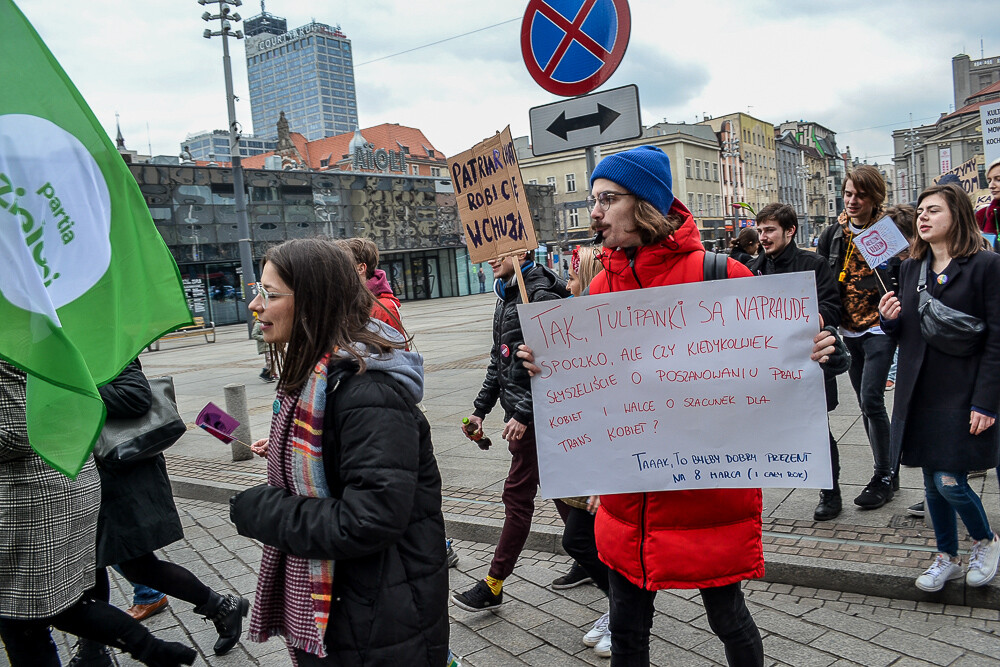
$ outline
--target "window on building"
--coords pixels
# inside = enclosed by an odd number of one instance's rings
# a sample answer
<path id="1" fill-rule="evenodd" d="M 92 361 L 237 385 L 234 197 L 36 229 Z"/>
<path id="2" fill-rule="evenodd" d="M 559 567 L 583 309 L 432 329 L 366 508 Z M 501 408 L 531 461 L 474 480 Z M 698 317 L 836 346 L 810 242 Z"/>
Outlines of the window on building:
<path id="1" fill-rule="evenodd" d="M 554 187 L 552 188 L 556 188 L 556 177 L 552 176 L 550 176 L 546 178 L 547 185 Z M 558 194 L 556 190 L 554 190 L 554 194 Z"/>
<path id="2" fill-rule="evenodd" d="M 695 160 L 695 179 L 701 179 L 701 160 Z"/>
<path id="3" fill-rule="evenodd" d="M 575 173 L 565 174 L 566 184 L 566 192 L 570 193 L 572 192 L 576 192 Z"/>
<path id="4" fill-rule="evenodd" d="M 568 217 L 569 222 L 568 224 L 570 228 L 575 228 L 579 227 L 579 213 L 577 209 L 574 209 L 569 212 Z"/>
<path id="5" fill-rule="evenodd" d="M 715 200 L 715 207 L 716 215 L 720 216 L 720 217 L 724 215 L 722 209 L 721 196 L 716 194 L 714 198 Z"/>
<path id="6" fill-rule="evenodd" d="M 713 162 L 712 165 L 713 180 L 718 183 L 719 179 L 718 163 Z"/>
<path id="7" fill-rule="evenodd" d="M 437 167 L 431 167 L 431 176 L 434 177 L 440 177 L 441 175 L 441 169 Z"/>
<path id="8" fill-rule="evenodd" d="M 528 184 L 537 185 L 537 179 L 530 179 L 528 182 Z"/>
<path id="9" fill-rule="evenodd" d="M 412 176 L 413 175 L 419 175 L 420 171 L 419 169 L 419 165 L 411 165 L 410 167 Z"/>
<path id="10" fill-rule="evenodd" d="M 697 208 L 699 216 L 704 216 L 704 196 L 701 192 L 697 196 Z"/>
<path id="11" fill-rule="evenodd" d="M 691 179 L 692 177 L 692 161 L 689 157 L 685 159 L 686 173 L 686 178 Z"/>

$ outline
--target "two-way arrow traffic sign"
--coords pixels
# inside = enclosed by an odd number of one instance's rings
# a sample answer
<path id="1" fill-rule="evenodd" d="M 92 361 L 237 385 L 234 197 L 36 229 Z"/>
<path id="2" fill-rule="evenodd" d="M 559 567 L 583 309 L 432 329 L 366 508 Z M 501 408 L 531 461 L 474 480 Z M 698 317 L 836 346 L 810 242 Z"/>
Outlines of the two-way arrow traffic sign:
<path id="1" fill-rule="evenodd" d="M 639 110 L 638 90 L 635 84 L 578 97 L 530 109 L 529 114 L 533 155 L 538 156 L 575 149 L 600 145 L 642 136 L 642 128 Z"/>

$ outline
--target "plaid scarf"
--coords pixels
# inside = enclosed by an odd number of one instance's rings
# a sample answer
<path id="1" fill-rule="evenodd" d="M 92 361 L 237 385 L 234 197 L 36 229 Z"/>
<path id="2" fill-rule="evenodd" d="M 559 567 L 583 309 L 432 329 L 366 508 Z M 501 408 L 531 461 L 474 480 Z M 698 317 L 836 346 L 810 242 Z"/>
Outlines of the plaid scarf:
<path id="1" fill-rule="evenodd" d="M 330 609 L 334 568 L 334 561 L 306 559 L 283 553 L 271 546 L 264 546 L 249 633 L 251 641 L 262 642 L 275 635 L 283 636 L 288 646 L 322 657 L 326 656 L 325 635 Z M 305 497 L 330 497 L 322 460 L 322 440 L 329 363 L 331 355 L 327 354 L 317 364 L 300 393 L 290 395 L 279 392 L 275 402 L 278 412 L 272 419 L 267 460 L 267 483 Z"/>

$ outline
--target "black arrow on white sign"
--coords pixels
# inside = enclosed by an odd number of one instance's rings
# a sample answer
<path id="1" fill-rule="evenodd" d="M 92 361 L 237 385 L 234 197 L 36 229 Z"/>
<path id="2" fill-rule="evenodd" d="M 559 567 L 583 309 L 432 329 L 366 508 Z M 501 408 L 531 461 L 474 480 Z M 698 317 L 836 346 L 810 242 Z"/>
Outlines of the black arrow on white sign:
<path id="1" fill-rule="evenodd" d="M 565 110 L 548 126 L 547 131 L 565 141 L 569 132 L 598 126 L 601 134 L 622 114 L 598 103 L 597 112 L 567 119 Z"/>

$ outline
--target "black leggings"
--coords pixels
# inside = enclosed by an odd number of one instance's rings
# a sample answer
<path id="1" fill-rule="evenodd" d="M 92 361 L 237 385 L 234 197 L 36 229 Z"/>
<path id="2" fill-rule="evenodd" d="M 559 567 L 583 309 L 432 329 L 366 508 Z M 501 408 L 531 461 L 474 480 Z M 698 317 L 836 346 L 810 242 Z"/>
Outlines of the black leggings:
<path id="1" fill-rule="evenodd" d="M 212 591 L 188 570 L 178 565 L 158 559 L 152 552 L 137 558 L 119 563 L 120 570 L 129 581 L 148 586 L 166 594 L 190 603 L 197 607 L 208 602 Z M 97 581 L 94 590 L 97 599 L 106 602 L 110 599 L 108 577 L 106 568 L 98 568 Z"/>
<path id="2" fill-rule="evenodd" d="M 57 649 L 48 626 L 53 626 L 66 633 L 93 640 L 102 644 L 126 650 L 134 654 L 151 641 L 152 636 L 144 626 L 124 612 L 102 601 L 89 599 L 86 595 L 67 609 L 51 617 L 27 620 L 23 619 L 0 618 L 0 638 L 3 642 L 12 667 L 60 667 L 60 662 Z"/>

